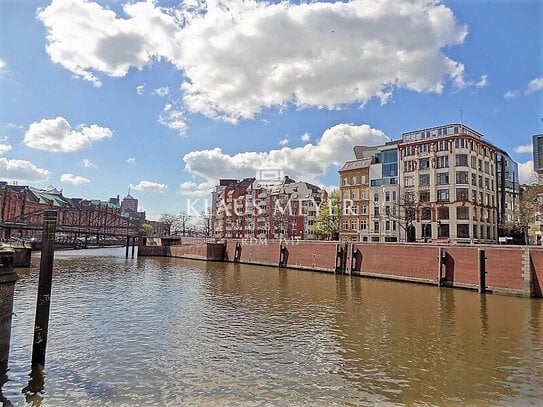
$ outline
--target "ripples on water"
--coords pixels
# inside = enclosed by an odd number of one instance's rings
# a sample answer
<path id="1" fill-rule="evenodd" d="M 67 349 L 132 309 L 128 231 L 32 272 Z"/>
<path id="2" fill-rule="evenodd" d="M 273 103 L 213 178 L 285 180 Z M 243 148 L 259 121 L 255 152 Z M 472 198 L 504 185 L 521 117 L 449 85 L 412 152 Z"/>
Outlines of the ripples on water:
<path id="1" fill-rule="evenodd" d="M 403 405 L 452 405 L 456 404 L 495 405 L 539 404 L 543 398 L 542 349 L 543 311 L 541 301 L 488 295 L 481 297 L 474 292 L 271 268 L 156 258 L 124 259 L 124 249 L 56 252 L 44 391 L 32 400 L 42 406 L 95 405 L 127 406 L 140 405 Z M 16 286 L 9 378 L 3 389 L 3 395 L 15 405 L 26 404 L 21 390 L 28 384 L 38 269 L 23 270 Z"/>

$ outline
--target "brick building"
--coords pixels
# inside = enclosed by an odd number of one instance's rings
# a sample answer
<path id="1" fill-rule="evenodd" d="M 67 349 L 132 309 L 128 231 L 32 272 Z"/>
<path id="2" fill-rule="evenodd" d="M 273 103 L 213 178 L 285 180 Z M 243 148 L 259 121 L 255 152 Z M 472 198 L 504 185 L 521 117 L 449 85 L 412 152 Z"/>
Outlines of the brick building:
<path id="1" fill-rule="evenodd" d="M 248 178 L 241 180 L 221 180 L 213 194 L 212 213 L 214 234 L 214 238 L 247 238 L 270 239 L 313 239 L 318 238 L 311 231 L 311 227 L 317 215 L 318 208 L 327 196 L 325 191 L 318 187 L 309 183 L 296 181 L 288 177 L 274 180 L 258 180 L 254 178 Z"/>

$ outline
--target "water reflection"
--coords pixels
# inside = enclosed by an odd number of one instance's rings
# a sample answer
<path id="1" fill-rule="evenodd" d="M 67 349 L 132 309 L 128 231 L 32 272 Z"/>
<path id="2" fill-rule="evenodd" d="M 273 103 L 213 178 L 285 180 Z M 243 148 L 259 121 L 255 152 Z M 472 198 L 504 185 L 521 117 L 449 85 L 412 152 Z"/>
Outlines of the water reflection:
<path id="1" fill-rule="evenodd" d="M 376 403 L 444 405 L 459 404 L 536 404 L 542 397 L 542 301 L 478 294 L 474 292 L 344 276 L 241 265 L 153 258 L 125 259 L 122 253 L 84 251 L 57 256 L 53 286 L 50 337 L 45 385 L 38 393 L 41 405 L 226 405 L 259 405 L 264 403 L 287 405 L 372 405 Z M 17 286 L 9 380 L 4 386 L 4 396 L 17 405 L 37 402 L 22 399 L 21 389 L 27 384 L 32 327 L 37 271 L 24 272 Z"/>

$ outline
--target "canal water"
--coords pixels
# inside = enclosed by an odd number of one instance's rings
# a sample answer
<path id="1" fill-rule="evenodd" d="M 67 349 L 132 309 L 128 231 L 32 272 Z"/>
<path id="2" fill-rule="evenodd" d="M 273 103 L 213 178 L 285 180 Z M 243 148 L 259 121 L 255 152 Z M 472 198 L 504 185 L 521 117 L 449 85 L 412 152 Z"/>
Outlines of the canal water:
<path id="1" fill-rule="evenodd" d="M 479 296 L 476 292 L 345 276 L 225 263 L 210 263 L 168 258 L 124 258 L 124 249 L 99 249 L 55 253 L 50 327 L 43 390 L 36 394 L 23 391 L 29 380 L 38 268 L 19 269 L 20 279 L 16 285 L 8 381 L 2 388 L 4 405 L 70 406 L 293 405 L 543 405 L 543 301 L 494 295 Z"/>

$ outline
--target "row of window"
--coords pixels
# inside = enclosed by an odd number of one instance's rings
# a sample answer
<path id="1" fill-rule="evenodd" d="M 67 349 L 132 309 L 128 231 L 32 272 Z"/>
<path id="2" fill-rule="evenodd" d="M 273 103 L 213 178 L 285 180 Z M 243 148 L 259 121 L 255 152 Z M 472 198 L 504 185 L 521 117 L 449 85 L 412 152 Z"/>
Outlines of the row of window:
<path id="1" fill-rule="evenodd" d="M 494 182 L 488 177 L 471 173 L 471 185 L 476 187 L 483 188 L 494 192 L 495 188 Z M 467 171 L 457 171 L 455 174 L 455 184 L 460 185 L 464 184 L 467 185 L 470 183 L 470 173 Z M 436 173 L 436 185 L 450 185 L 450 176 L 449 172 Z M 427 174 L 419 174 L 418 181 L 418 187 L 431 186 L 431 179 L 430 174 L 426 173 Z M 404 187 L 415 187 L 415 176 L 406 176 L 404 179 Z"/>
<path id="2" fill-rule="evenodd" d="M 417 160 L 404 160 L 404 172 L 412 172 L 418 170 L 424 170 L 432 168 L 449 168 L 449 155 L 442 155 L 444 156 L 439 156 L 434 159 L 428 158 L 421 158 Z M 468 156 L 468 154 L 455 154 L 455 167 L 470 167 L 478 171 L 483 172 L 483 171 L 487 174 L 494 174 L 494 165 L 488 161 L 477 157 L 478 156 Z"/>

